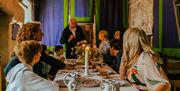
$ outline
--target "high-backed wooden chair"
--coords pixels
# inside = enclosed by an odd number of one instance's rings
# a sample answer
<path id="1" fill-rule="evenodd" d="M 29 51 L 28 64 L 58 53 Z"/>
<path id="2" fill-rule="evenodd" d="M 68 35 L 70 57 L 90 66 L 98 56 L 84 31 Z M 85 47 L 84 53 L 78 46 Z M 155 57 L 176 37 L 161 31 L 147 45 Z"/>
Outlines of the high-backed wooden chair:
<path id="1" fill-rule="evenodd" d="M 162 66 L 170 81 L 171 81 L 172 91 L 180 91 L 180 59 L 173 57 L 163 56 L 162 59 L 163 57 L 163 62 Z"/>

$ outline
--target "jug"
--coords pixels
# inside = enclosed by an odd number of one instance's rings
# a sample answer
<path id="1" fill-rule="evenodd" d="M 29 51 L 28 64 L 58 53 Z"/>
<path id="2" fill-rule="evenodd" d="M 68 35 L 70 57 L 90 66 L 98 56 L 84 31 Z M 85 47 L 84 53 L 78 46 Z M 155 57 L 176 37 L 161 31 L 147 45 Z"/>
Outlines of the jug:
<path id="1" fill-rule="evenodd" d="M 101 87 L 101 91 L 120 91 L 120 83 L 114 80 L 102 80 L 100 87 Z"/>
<path id="2" fill-rule="evenodd" d="M 81 82 L 79 80 L 80 75 L 77 73 L 70 73 L 66 74 L 63 78 L 63 80 L 68 89 L 68 91 L 80 91 L 81 87 Z"/>

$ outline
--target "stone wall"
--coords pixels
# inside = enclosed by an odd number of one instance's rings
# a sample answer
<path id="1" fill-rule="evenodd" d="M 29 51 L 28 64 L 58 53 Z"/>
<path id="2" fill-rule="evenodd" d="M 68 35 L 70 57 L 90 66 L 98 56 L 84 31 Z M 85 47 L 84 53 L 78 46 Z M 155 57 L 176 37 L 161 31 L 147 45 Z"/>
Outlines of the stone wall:
<path id="1" fill-rule="evenodd" d="M 145 34 L 152 35 L 153 25 L 153 0 L 129 0 L 129 27 L 137 27 L 142 29 L 147 33 Z"/>

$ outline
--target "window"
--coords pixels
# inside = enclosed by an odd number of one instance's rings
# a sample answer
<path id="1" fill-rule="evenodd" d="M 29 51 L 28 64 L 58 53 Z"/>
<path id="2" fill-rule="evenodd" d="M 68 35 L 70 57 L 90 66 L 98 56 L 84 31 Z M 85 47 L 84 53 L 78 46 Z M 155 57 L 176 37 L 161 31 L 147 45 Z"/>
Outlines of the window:
<path id="1" fill-rule="evenodd" d="M 20 6 L 24 9 L 25 14 L 24 23 L 26 23 L 32 21 L 32 5 L 30 0 L 20 0 L 20 4 L 19 2 Z"/>

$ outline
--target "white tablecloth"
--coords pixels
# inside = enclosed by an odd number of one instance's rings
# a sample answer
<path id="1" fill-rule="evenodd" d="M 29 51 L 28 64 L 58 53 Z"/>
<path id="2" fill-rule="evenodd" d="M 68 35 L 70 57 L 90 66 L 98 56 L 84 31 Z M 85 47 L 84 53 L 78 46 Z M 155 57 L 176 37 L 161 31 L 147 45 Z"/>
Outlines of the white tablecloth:
<path id="1" fill-rule="evenodd" d="M 135 88 L 129 85 L 130 86 L 122 86 L 120 87 L 120 91 L 140 91 Z M 100 88 L 101 87 L 83 87 L 82 86 L 81 91 L 101 91 Z M 58 81 L 63 80 L 64 74 L 61 73 L 62 70 L 59 70 L 57 73 L 55 78 L 54 81 Z M 112 79 L 118 79 L 119 77 L 119 75 L 118 74 L 114 74 L 113 76 L 112 74 Z M 67 88 L 63 87 L 60 87 L 60 91 L 68 91 Z M 93 76 L 89 78 L 100 79 L 100 78 L 95 77 L 97 76 Z M 113 70 L 108 66 L 104 67 L 111 70 Z M 111 79 L 110 77 L 109 79 Z"/>
<path id="2" fill-rule="evenodd" d="M 128 86 L 124 87 L 120 87 L 120 91 L 139 91 L 137 89 L 131 86 Z M 100 88 L 101 87 L 88 88 L 86 88 L 82 87 L 81 91 L 101 91 Z M 68 91 L 68 89 L 66 88 L 61 88 L 61 86 L 59 91 Z"/>

